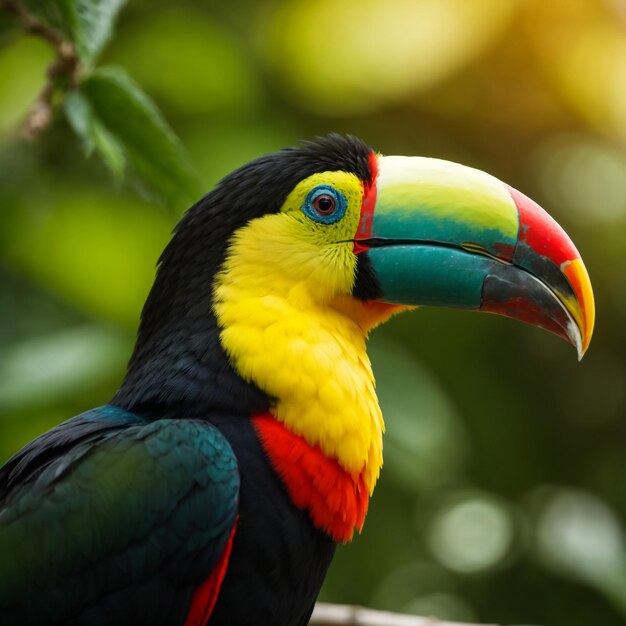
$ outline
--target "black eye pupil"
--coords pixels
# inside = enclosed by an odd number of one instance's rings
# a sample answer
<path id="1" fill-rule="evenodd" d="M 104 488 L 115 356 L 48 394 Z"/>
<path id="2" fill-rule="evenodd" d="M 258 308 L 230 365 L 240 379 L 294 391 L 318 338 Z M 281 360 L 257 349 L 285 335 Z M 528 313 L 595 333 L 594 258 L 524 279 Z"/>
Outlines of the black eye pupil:
<path id="1" fill-rule="evenodd" d="M 331 195 L 327 194 L 323 194 L 314 199 L 313 205 L 315 209 L 318 213 L 323 214 L 328 214 L 334 211 L 335 207 L 335 199 Z"/>

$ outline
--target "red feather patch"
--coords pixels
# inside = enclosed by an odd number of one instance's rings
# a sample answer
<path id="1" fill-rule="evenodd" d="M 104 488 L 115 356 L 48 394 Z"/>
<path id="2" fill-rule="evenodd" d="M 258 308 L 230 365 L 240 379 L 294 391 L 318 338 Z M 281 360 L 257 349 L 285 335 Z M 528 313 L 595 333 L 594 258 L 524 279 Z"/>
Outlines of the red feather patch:
<path id="1" fill-rule="evenodd" d="M 227 568 L 237 524 L 236 520 L 228 540 L 223 552 L 215 567 L 209 577 L 195 590 L 190 608 L 185 621 L 184 626 L 205 626 L 215 606 L 218 596 Z"/>
<path id="2" fill-rule="evenodd" d="M 369 495 L 362 475 L 353 476 L 341 467 L 336 460 L 326 457 L 319 447 L 310 445 L 304 438 L 289 431 L 270 414 L 266 413 L 252 418 L 252 422 L 257 432 L 261 443 L 275 470 L 283 481 L 294 504 L 299 508 L 307 511 L 314 525 L 328 533 L 336 542 L 347 542 L 352 538 L 354 531 L 362 528 L 368 507 Z"/>

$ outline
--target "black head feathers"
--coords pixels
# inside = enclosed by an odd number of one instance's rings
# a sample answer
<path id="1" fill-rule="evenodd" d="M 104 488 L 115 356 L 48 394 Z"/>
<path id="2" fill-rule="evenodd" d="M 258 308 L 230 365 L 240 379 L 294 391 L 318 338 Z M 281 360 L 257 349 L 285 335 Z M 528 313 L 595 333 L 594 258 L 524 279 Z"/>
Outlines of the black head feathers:
<path id="1" fill-rule="evenodd" d="M 371 175 L 369 160 L 372 148 L 356 137 L 331 134 L 311 142 L 303 142 L 300 146 L 287 148 L 259 158 L 244 165 L 222 179 L 213 190 L 192 206 L 176 228 L 171 247 L 177 244 L 176 237 L 188 229 L 206 226 L 210 228 L 209 236 L 215 231 L 227 236 L 255 217 L 279 211 L 287 196 L 299 182 L 313 174 L 328 171 L 344 171 L 354 173 L 365 182 L 369 182 Z M 165 261 L 170 252 L 167 248 L 161 260 Z"/>

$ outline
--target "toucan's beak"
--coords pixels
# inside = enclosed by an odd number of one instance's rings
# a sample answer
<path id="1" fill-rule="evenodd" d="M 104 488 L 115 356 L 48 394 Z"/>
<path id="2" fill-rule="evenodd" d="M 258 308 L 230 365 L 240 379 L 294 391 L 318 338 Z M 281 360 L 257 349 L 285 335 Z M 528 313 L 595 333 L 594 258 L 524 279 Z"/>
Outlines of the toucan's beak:
<path id="1" fill-rule="evenodd" d="M 383 301 L 397 304 L 445 306 L 500 314 L 544 328 L 561 336 L 576 347 L 580 359 L 588 347 L 592 334 L 595 314 L 593 294 L 589 277 L 578 251 L 561 227 L 539 206 L 524 195 L 484 172 L 446 161 L 417 157 L 379 156 L 376 188 L 364 206 L 355 241 L 355 252 L 367 251 L 379 282 Z"/>

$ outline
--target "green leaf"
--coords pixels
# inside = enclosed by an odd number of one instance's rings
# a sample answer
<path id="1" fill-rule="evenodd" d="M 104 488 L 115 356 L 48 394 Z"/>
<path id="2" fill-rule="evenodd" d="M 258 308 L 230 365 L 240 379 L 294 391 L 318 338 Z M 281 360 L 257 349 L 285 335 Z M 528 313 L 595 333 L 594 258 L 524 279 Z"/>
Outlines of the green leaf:
<path id="1" fill-rule="evenodd" d="M 80 92 L 71 94 L 65 103 L 65 112 L 71 126 L 84 143 L 87 154 L 96 150 L 109 168 L 118 176 L 123 172 L 126 161 L 132 166 L 145 186 L 170 205 L 176 206 L 189 204 L 200 195 L 200 185 L 185 150 L 154 104 L 136 84 L 121 70 L 109 67 L 97 69 L 81 83 Z"/>
<path id="2" fill-rule="evenodd" d="M 49 25 L 61 31 L 72 41 L 80 58 L 84 61 L 92 61 L 110 39 L 115 19 L 127 0 L 44 0 L 27 0 L 23 3 L 30 11 Z"/>
<path id="3" fill-rule="evenodd" d="M 67 96 L 64 106 L 66 116 L 75 133 L 82 139 L 86 155 L 89 156 L 96 150 L 104 162 L 111 170 L 118 179 L 122 177 L 126 163 L 126 159 L 123 148 L 120 144 L 99 120 L 95 115 L 89 102 L 81 93 L 74 91 Z"/>

